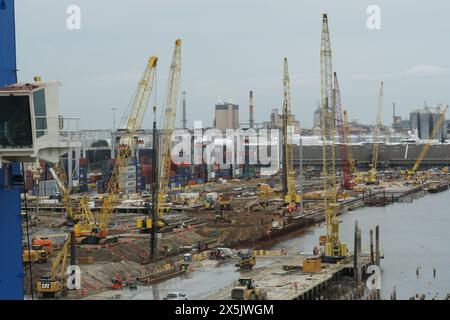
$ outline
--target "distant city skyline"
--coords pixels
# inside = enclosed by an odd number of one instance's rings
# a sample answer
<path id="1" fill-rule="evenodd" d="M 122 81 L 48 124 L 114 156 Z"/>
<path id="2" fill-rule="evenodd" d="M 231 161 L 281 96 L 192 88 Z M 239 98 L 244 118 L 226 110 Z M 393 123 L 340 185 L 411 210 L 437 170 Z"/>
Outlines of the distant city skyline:
<path id="1" fill-rule="evenodd" d="M 159 58 L 157 85 L 157 104 L 160 112 L 164 101 L 166 82 L 174 41 L 178 38 L 183 38 L 181 91 L 186 91 L 188 127 L 192 127 L 194 120 L 201 120 L 205 125 L 213 126 L 214 108 L 219 98 L 226 102 L 230 99 L 240 107 L 239 118 L 241 123 L 248 123 L 248 91 L 253 90 L 255 122 L 269 121 L 271 109 L 282 107 L 282 69 L 284 56 L 289 59 L 293 111 L 301 127 L 310 128 L 313 124 L 313 114 L 320 96 L 320 68 L 319 61 L 321 22 L 321 13 L 328 12 L 333 53 L 333 68 L 340 77 L 343 107 L 348 110 L 349 118 L 372 124 L 375 122 L 379 81 L 385 81 L 385 106 L 382 120 L 385 125 L 392 124 L 392 103 L 396 101 L 396 114 L 406 118 L 412 109 L 421 108 L 426 100 L 430 107 L 450 102 L 449 43 L 441 37 L 450 32 L 450 25 L 445 23 L 450 7 L 449 2 L 396 1 L 380 0 L 375 3 L 381 10 L 381 30 L 369 30 L 365 24 L 369 15 L 365 11 L 374 1 L 314 1 L 212 1 L 202 0 L 138 1 L 117 5 L 105 0 L 90 1 L 43 0 L 37 1 L 16 1 L 18 81 L 31 81 L 36 74 L 47 80 L 59 80 L 63 85 L 61 89 L 61 113 L 66 116 L 81 117 L 81 127 L 85 129 L 111 128 L 113 120 L 112 108 L 116 108 L 117 124 L 124 113 L 149 56 L 156 54 Z M 66 8 L 74 4 L 81 8 L 81 30 L 69 30 L 66 26 Z M 151 128 L 152 112 L 148 112 L 143 127 Z M 177 114 L 177 126 L 181 126 L 181 94 Z"/>

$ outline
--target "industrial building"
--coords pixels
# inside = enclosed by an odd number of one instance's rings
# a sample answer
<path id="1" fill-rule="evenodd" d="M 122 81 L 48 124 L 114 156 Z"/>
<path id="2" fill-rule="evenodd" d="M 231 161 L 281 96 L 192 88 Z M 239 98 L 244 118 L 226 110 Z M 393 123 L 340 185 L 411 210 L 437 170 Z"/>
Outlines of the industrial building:
<path id="1" fill-rule="evenodd" d="M 431 108 L 425 107 L 427 108 L 419 109 L 415 110 L 410 113 L 410 130 L 413 131 L 417 130 L 420 139 L 426 140 L 431 138 L 431 134 L 439 117 L 440 108 Z M 448 124 L 444 121 L 435 138 L 441 140 L 446 140 L 447 130 L 446 126 Z"/>
<path id="2" fill-rule="evenodd" d="M 240 128 L 239 119 L 239 105 L 230 102 L 226 103 L 222 103 L 216 104 L 215 109 L 215 114 L 214 127 L 224 132 L 228 129 L 236 129 Z"/>

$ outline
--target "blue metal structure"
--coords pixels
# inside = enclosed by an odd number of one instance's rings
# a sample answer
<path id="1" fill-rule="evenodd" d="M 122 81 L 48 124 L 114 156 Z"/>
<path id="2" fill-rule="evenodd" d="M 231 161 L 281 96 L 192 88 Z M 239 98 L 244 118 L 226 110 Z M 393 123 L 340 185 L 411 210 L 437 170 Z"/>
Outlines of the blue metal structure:
<path id="1" fill-rule="evenodd" d="M 24 298 L 24 277 L 22 259 L 22 239 L 21 216 L 21 205 L 20 194 L 23 187 L 23 180 L 18 163 L 4 164 L 0 169 L 0 300 L 18 300 Z M 17 82 L 16 57 L 15 32 L 14 0 L 0 0 L 0 87 L 6 86 Z"/>
<path id="2" fill-rule="evenodd" d="M 14 0 L 0 0 L 0 87 L 6 86 L 17 82 L 16 50 L 15 35 L 15 23 Z"/>
<path id="3" fill-rule="evenodd" d="M 0 257 L 0 300 L 22 300 L 24 297 L 24 277 L 22 259 L 22 240 L 21 217 L 21 205 L 20 194 L 23 187 L 22 184 L 23 178 L 21 177 L 20 166 L 17 162 L 9 165 L 4 165 L 0 170 Z"/>

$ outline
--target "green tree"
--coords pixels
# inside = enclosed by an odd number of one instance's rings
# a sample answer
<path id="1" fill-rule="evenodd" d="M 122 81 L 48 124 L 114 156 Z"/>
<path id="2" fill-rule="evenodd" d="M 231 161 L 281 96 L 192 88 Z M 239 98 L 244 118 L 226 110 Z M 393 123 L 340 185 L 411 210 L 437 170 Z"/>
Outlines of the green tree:
<path id="1" fill-rule="evenodd" d="M 107 141 L 105 140 L 99 140 L 97 141 L 92 143 L 91 147 L 107 147 L 109 146 Z"/>

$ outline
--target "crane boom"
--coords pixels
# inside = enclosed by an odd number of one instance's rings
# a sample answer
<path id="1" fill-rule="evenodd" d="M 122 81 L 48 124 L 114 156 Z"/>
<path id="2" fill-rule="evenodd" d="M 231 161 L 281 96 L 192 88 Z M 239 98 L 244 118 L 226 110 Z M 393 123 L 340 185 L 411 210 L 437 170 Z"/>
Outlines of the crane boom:
<path id="1" fill-rule="evenodd" d="M 384 85 L 381 81 L 380 86 L 378 104 L 377 111 L 376 126 L 374 131 L 373 140 L 373 144 L 371 169 L 369 175 L 369 183 L 375 183 L 377 178 L 377 167 L 379 151 L 379 139 L 381 127 L 381 117 L 383 109 L 384 103 Z"/>
<path id="2" fill-rule="evenodd" d="M 336 72 L 334 72 L 334 88 L 335 114 L 335 124 L 338 130 L 339 136 L 339 152 L 343 177 L 343 184 L 344 189 L 352 189 L 352 186 L 349 167 L 347 152 L 347 140 L 344 120 L 343 119 L 343 112 L 341 102 L 341 97 L 340 88 Z"/>
<path id="3" fill-rule="evenodd" d="M 158 173 L 159 177 L 158 208 L 158 212 L 161 218 L 164 210 L 162 208 L 165 201 L 165 195 L 169 186 L 169 182 L 171 162 L 171 137 L 175 127 L 176 112 L 178 100 L 180 83 L 181 67 L 181 39 L 177 39 L 175 42 L 175 47 L 173 53 L 168 82 L 163 114 L 163 122 L 161 138 L 159 148 L 159 168 Z"/>
<path id="4" fill-rule="evenodd" d="M 61 250 L 56 257 L 52 264 L 50 276 L 52 280 L 56 279 L 58 275 L 58 269 L 61 269 L 60 277 L 63 278 L 65 270 L 65 265 L 67 258 L 68 250 L 70 242 L 70 236 L 68 233 L 65 239 Z"/>
<path id="5" fill-rule="evenodd" d="M 125 129 L 128 134 L 122 137 L 121 144 L 125 144 L 131 147 L 133 144 L 132 140 L 136 131 L 142 128 L 142 123 L 148 106 L 148 102 L 153 88 L 154 80 L 158 58 L 154 56 L 150 56 L 148 60 L 146 67 L 140 81 L 133 98 L 130 110 L 128 114 Z"/>
<path id="6" fill-rule="evenodd" d="M 65 172 L 63 163 L 59 163 L 59 164 L 52 167 L 51 166 L 49 170 L 57 184 L 57 187 L 60 193 L 65 208 L 67 213 L 67 218 L 72 221 L 75 219 L 76 211 L 74 208 L 73 200 L 70 194 L 71 192 L 67 182 L 67 177 Z"/>
<path id="7" fill-rule="evenodd" d="M 347 147 L 347 160 L 349 171 L 350 174 L 354 173 L 354 164 L 351 145 L 348 140 L 349 132 L 349 127 L 348 114 L 346 110 L 343 110 L 344 121 L 345 143 Z"/>
<path id="8" fill-rule="evenodd" d="M 339 235 L 339 222 L 336 217 L 337 213 L 337 196 L 335 172 L 335 148 L 334 144 L 335 108 L 333 90 L 332 55 L 327 13 L 322 14 L 322 27 L 320 56 L 321 78 L 321 92 L 322 130 L 323 176 L 323 197 L 326 220 L 326 228 L 327 234 L 323 242 L 321 241 L 325 246 L 322 259 L 326 260 L 347 255 L 347 250 L 346 245 L 340 242 Z"/>
<path id="9" fill-rule="evenodd" d="M 448 109 L 448 105 L 443 108 L 441 108 L 438 119 L 437 120 L 433 128 L 430 139 L 423 147 L 420 153 L 418 158 L 415 163 L 412 169 L 412 174 L 413 174 L 417 171 L 419 167 L 426 155 L 431 145 L 432 140 L 436 139 L 438 132 L 441 128 L 442 125 L 445 118 L 445 115 Z"/>
<path id="10" fill-rule="evenodd" d="M 86 198 L 81 199 L 80 206 L 83 215 L 90 225 L 92 230 L 98 230 L 95 237 L 100 239 L 105 237 L 108 232 L 108 226 L 111 215 L 115 209 L 119 199 L 120 187 L 120 178 L 121 172 L 127 165 L 134 153 L 135 143 L 135 134 L 137 130 L 141 129 L 143 118 L 147 109 L 150 97 L 152 92 L 155 74 L 155 70 L 158 58 L 151 56 L 148 60 L 143 74 L 139 82 L 132 99 L 132 104 L 128 115 L 124 134 L 121 138 L 118 155 L 115 161 L 111 176 L 107 185 L 107 189 L 102 203 L 102 207 L 98 215 L 94 216 L 89 207 Z"/>
<path id="11" fill-rule="evenodd" d="M 293 157 L 292 140 L 288 136 L 290 132 L 289 130 L 289 121 L 291 114 L 291 102 L 290 81 L 288 67 L 288 62 L 287 58 L 284 58 L 283 81 L 283 152 L 284 150 L 283 159 L 284 160 L 283 167 L 283 191 L 285 198 L 285 202 L 289 203 L 293 201 L 300 202 L 300 200 L 297 194 L 295 180 L 295 172 L 293 166 Z"/>

